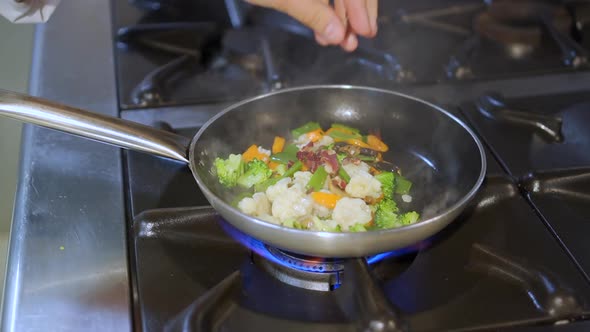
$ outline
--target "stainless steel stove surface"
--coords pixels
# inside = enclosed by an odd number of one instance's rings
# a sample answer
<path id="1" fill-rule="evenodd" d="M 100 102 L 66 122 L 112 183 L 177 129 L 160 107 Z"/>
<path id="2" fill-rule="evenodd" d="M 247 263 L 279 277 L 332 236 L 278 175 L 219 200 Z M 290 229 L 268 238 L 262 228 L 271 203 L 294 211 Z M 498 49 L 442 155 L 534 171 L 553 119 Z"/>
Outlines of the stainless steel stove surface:
<path id="1" fill-rule="evenodd" d="M 356 260 L 308 258 L 274 249 L 232 228 L 210 208 L 185 165 L 135 152 L 124 153 L 131 259 L 130 268 L 135 329 L 145 331 L 346 331 L 350 330 L 469 331 L 505 329 L 586 331 L 590 325 L 583 322 L 590 313 L 590 248 L 586 242 L 590 180 L 590 119 L 587 111 L 590 93 L 574 93 L 508 98 L 492 90 L 479 96 L 465 95 L 460 102 L 450 100 L 446 108 L 463 118 L 482 138 L 488 153 L 488 173 L 484 186 L 468 210 L 440 234 L 410 248 Z M 327 83 L 361 84 L 393 89 L 434 85 L 469 89 L 475 84 L 505 78 L 557 73 L 582 73 L 587 70 L 585 48 L 590 45 L 583 4 L 571 2 L 495 1 L 489 7 L 478 1 L 381 1 L 379 36 L 373 41 L 362 40 L 360 49 L 348 55 L 336 48 L 322 48 L 311 42 L 308 31 L 286 17 L 239 2 L 163 1 L 113 1 L 117 84 L 122 117 L 191 137 L 210 117 L 231 102 L 274 89 L 304 84 Z"/>
<path id="2" fill-rule="evenodd" d="M 379 35 L 373 40 L 362 39 L 358 50 L 348 55 L 335 47 L 323 48 L 314 44 L 311 32 L 286 16 L 248 5 L 240 1 L 211 2 L 191 1 L 150 1 L 114 1 L 114 25 L 117 43 L 116 54 L 120 104 L 123 109 L 185 104 L 235 101 L 276 88 L 306 84 L 344 83 L 394 88 L 405 85 L 422 85 L 442 82 L 456 84 L 490 79 L 558 72 L 587 71 L 586 47 L 590 46 L 585 5 L 569 1 L 567 6 L 558 1 L 548 2 L 527 0 L 490 2 L 489 6 L 478 0 L 435 1 L 431 0 L 385 1 L 380 2 Z"/>

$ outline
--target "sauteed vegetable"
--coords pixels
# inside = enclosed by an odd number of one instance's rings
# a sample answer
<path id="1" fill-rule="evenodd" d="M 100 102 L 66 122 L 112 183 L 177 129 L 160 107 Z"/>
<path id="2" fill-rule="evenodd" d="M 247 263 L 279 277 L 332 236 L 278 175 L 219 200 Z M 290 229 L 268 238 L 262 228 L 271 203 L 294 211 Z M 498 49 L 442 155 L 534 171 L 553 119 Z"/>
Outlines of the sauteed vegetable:
<path id="1" fill-rule="evenodd" d="M 412 183 L 401 175 L 401 170 L 391 163 L 382 159 L 382 154 L 390 148 L 376 135 L 370 134 L 364 135 L 358 129 L 335 123 L 325 131 L 318 122 L 310 122 L 291 131 L 290 138 L 275 136 L 270 150 L 254 144 L 241 154 L 230 154 L 226 159 L 216 158 L 213 170 L 222 186 L 239 192 L 234 203 L 242 212 L 276 224 L 299 229 L 336 232 L 359 232 L 377 229 L 388 229 L 416 223 L 420 216 L 416 211 L 400 211 L 397 201 L 411 202 L 410 192 Z"/>

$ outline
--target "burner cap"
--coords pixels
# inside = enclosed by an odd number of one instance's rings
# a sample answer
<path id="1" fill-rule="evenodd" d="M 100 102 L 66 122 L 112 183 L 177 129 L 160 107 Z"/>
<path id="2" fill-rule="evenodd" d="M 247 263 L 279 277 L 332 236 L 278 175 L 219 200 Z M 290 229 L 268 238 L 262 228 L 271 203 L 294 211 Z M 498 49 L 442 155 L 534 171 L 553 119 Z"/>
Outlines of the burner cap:
<path id="1" fill-rule="evenodd" d="M 258 255 L 254 255 L 254 262 L 276 278 L 283 282 L 297 287 L 320 291 L 330 291 L 339 287 L 341 282 L 342 274 L 344 268 L 341 260 L 335 259 L 315 258 L 286 252 L 272 247 L 266 246 L 266 248 L 272 257 L 265 257 Z"/>
<path id="2" fill-rule="evenodd" d="M 568 12 L 564 7 L 536 1 L 502 1 L 496 0 L 489 5 L 488 9 L 477 16 L 474 23 L 474 27 L 477 32 L 490 40 L 506 45 L 519 45 L 538 46 L 541 42 L 543 31 L 543 27 L 541 23 L 541 15 L 547 15 L 551 23 L 558 31 L 568 34 L 572 23 L 572 18 Z"/>

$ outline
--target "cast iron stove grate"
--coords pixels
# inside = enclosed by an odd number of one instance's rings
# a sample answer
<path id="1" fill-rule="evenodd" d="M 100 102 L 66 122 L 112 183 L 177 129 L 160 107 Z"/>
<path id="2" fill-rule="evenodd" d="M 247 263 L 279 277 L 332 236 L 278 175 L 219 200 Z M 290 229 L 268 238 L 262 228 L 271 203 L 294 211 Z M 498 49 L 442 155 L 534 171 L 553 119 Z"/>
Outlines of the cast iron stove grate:
<path id="1" fill-rule="evenodd" d="M 153 210 L 142 213 L 135 218 L 133 239 L 134 247 L 133 281 L 137 297 L 135 308 L 139 318 L 136 323 L 145 331 L 173 330 L 192 331 L 221 330 L 225 331 L 284 330 L 356 331 L 361 326 L 386 326 L 407 327 L 407 331 L 472 330 L 497 327 L 541 325 L 580 319 L 589 312 L 590 288 L 585 279 L 527 204 L 511 181 L 501 176 L 489 176 L 484 187 L 471 207 L 452 225 L 414 251 L 372 257 L 367 260 L 343 261 L 340 286 L 330 291 L 311 290 L 284 282 L 264 268 L 257 259 L 270 259 L 259 252 L 269 249 L 265 245 L 239 232 L 226 223 L 210 208 L 184 208 Z"/>

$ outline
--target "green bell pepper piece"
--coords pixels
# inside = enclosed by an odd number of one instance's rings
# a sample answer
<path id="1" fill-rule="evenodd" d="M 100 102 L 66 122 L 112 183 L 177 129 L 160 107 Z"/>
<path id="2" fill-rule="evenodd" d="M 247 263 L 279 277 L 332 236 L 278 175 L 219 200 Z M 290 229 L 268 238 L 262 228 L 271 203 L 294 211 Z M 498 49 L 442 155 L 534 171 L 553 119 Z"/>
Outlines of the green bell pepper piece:
<path id="1" fill-rule="evenodd" d="M 396 194 L 408 194 L 412 186 L 412 182 L 411 182 L 405 178 L 400 175 L 396 175 L 395 178 L 395 187 L 394 189 Z"/>
<path id="2" fill-rule="evenodd" d="M 321 128 L 318 122 L 308 122 L 302 126 L 292 130 L 291 132 L 293 137 L 296 138 L 304 134 Z"/>
<path id="3" fill-rule="evenodd" d="M 322 189 L 325 182 L 327 178 L 328 174 L 324 167 L 325 166 L 319 166 L 313 174 L 308 183 L 307 186 L 308 189 L 313 189 L 314 191 L 318 191 Z"/>
<path id="4" fill-rule="evenodd" d="M 283 164 L 287 164 L 292 161 L 293 162 L 297 161 L 297 156 L 296 158 L 297 153 L 299 150 L 296 145 L 292 144 L 290 144 L 285 147 L 283 151 L 276 154 L 271 155 L 270 159 L 275 162 Z"/>
<path id="5" fill-rule="evenodd" d="M 285 178 L 293 176 L 296 172 L 301 170 L 303 166 L 302 162 L 298 160 L 289 168 L 281 178 Z"/>
<path id="6" fill-rule="evenodd" d="M 359 134 L 350 134 L 335 130 L 333 131 L 331 131 L 328 135 L 334 139 L 341 140 L 358 139 L 362 136 Z"/>

